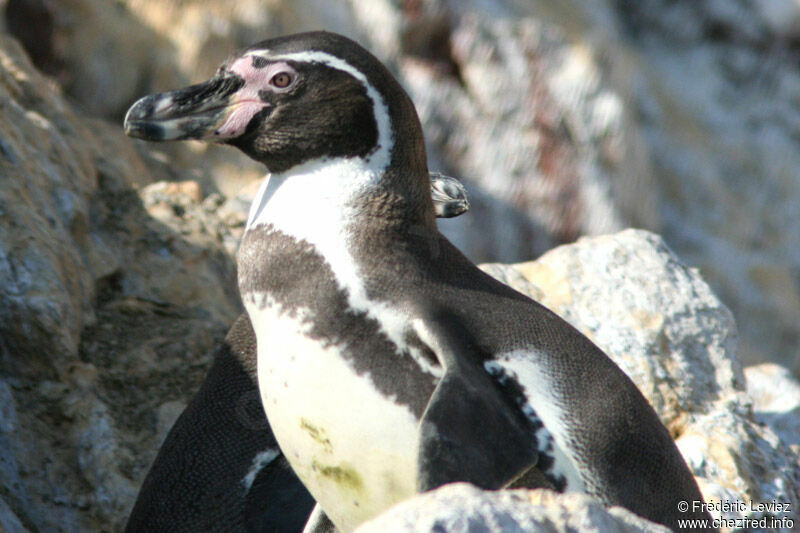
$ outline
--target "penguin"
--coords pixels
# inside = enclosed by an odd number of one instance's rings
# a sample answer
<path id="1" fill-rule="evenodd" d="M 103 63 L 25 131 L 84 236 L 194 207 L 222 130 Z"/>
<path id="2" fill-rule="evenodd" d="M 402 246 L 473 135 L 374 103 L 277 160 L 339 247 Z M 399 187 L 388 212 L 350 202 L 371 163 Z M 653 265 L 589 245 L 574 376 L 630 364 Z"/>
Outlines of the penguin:
<path id="1" fill-rule="evenodd" d="M 261 41 L 226 61 L 209 81 L 186 88 L 141 98 L 128 110 L 124 126 L 130 135 L 157 141 L 195 139 L 230 144 L 265 166 L 269 173 L 254 201 L 238 253 L 239 289 L 257 339 L 257 377 L 263 407 L 284 456 L 318 504 L 313 514 L 321 519 L 306 526 L 349 531 L 401 500 L 452 482 L 464 481 L 489 490 L 522 485 L 585 492 L 608 506 L 618 505 L 652 521 L 678 530 L 683 519 L 712 520 L 698 504 L 681 513 L 679 502 L 703 502 L 698 486 L 664 425 L 631 380 L 594 343 L 547 308 L 482 272 L 438 232 L 429 188 L 424 136 L 412 101 L 385 66 L 356 42 L 331 32 L 309 32 Z"/>
<path id="2" fill-rule="evenodd" d="M 233 324 L 224 341 L 215 350 L 212 365 L 202 386 L 173 425 L 143 483 L 125 528 L 127 533 L 168 531 L 172 533 L 206 531 L 292 533 L 302 531 L 315 502 L 290 468 L 271 431 L 260 402 L 256 373 L 256 341 L 248 315 L 244 312 Z M 438 172 L 430 172 L 430 188 L 437 217 L 449 218 L 464 214 L 469 208 L 467 192 L 460 180 Z"/>

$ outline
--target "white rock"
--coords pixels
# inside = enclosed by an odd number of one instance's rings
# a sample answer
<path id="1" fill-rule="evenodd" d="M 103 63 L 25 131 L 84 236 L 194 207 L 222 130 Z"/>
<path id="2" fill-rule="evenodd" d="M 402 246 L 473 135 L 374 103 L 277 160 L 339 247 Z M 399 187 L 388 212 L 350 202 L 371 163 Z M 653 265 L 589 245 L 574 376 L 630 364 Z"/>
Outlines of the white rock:
<path id="1" fill-rule="evenodd" d="M 622 533 L 666 533 L 670 529 L 645 520 L 622 508 L 616 507 L 608 509 L 587 496 L 577 493 L 558 494 L 545 489 L 530 491 L 526 490 L 482 491 L 468 484 L 460 483 L 449 485 L 399 504 L 378 517 L 361 525 L 356 533 L 496 533 L 525 533 L 534 531 L 544 533 L 564 533 L 576 531 L 587 533 L 615 532 Z"/>
<path id="2" fill-rule="evenodd" d="M 744 372 L 747 384 L 747 392 L 753 401 L 753 409 L 757 420 L 773 429 L 785 444 L 793 446 L 796 452 L 800 452 L 800 383 L 786 368 L 776 364 L 766 363 L 746 368 Z"/>

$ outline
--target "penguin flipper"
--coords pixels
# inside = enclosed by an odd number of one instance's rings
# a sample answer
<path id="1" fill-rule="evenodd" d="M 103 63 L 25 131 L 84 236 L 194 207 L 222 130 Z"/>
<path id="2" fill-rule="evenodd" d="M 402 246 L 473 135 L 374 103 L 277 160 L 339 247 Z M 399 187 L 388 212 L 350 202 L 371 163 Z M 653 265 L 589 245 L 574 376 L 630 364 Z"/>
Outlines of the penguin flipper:
<path id="1" fill-rule="evenodd" d="M 499 385 L 482 367 L 481 362 L 484 358 L 468 337 L 466 329 L 458 327 L 458 319 L 451 315 L 418 322 L 415 328 L 420 339 L 431 348 L 445 368 L 445 372 L 430 399 L 420 423 L 420 439 L 418 457 L 418 491 L 423 492 L 451 482 L 465 481 L 486 489 L 499 489 L 512 482 L 537 462 L 538 454 L 533 428 L 523 414 L 503 393 Z"/>
<path id="2" fill-rule="evenodd" d="M 244 507 L 244 518 L 247 532 L 275 531 L 289 533 L 302 531 L 315 505 L 314 500 L 297 478 L 284 455 L 280 454 L 259 471 L 245 498 Z"/>

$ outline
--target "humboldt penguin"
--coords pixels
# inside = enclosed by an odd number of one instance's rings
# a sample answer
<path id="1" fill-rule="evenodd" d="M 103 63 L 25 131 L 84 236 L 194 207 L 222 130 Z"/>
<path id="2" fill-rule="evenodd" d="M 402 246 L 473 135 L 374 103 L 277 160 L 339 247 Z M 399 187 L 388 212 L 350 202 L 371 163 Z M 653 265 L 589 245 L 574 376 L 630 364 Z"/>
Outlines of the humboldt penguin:
<path id="1" fill-rule="evenodd" d="M 284 456 L 317 502 L 318 525 L 332 524 L 345 533 L 403 499 L 450 482 L 465 481 L 490 490 L 520 484 L 589 493 L 607 506 L 620 505 L 647 519 L 677 529 L 682 519 L 711 519 L 706 511 L 681 512 L 679 502 L 703 501 L 698 486 L 664 425 L 631 380 L 590 340 L 545 307 L 483 273 L 438 232 L 430 193 L 423 132 L 411 99 L 384 65 L 354 41 L 325 31 L 285 36 L 257 43 L 223 63 L 210 80 L 190 87 L 142 98 L 128 112 L 125 123 L 128 134 L 151 140 L 197 139 L 233 145 L 266 167 L 269 173 L 253 203 L 238 254 L 239 289 L 257 338 L 257 372 L 262 404 Z"/>

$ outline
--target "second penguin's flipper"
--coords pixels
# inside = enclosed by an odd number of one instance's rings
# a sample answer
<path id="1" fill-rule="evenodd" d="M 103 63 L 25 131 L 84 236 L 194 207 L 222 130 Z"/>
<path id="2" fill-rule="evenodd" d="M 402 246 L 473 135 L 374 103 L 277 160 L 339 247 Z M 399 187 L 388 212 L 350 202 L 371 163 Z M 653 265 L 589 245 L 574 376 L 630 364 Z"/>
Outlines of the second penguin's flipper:
<path id="1" fill-rule="evenodd" d="M 248 317 L 243 313 L 231 328 L 224 342 L 216 348 L 213 364 L 201 388 L 178 419 L 164 441 L 139 493 L 125 531 L 129 533 L 149 532 L 192 533 L 199 531 L 224 531 L 234 533 L 253 531 L 278 531 L 282 533 L 300 532 L 315 502 L 281 455 L 261 405 L 253 370 L 255 363 L 255 337 Z"/>
<path id="2" fill-rule="evenodd" d="M 260 469 L 246 495 L 243 509 L 246 531 L 254 533 L 269 531 L 273 532 L 288 533 L 301 532 L 309 517 L 309 512 L 316 503 L 303 485 L 299 482 L 285 457 L 280 454 Z"/>
<path id="3" fill-rule="evenodd" d="M 431 397 L 420 423 L 418 489 L 424 492 L 454 481 L 465 481 L 486 489 L 499 489 L 516 479 L 536 463 L 538 456 L 534 425 L 513 404 L 512 396 L 503 392 L 501 385 L 484 370 L 479 349 L 468 337 L 466 328 L 462 327 L 456 317 L 440 313 L 430 319 L 417 322 L 414 327 L 417 335 L 435 354 L 444 367 L 444 375 Z"/>

